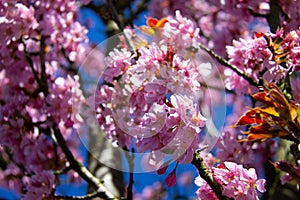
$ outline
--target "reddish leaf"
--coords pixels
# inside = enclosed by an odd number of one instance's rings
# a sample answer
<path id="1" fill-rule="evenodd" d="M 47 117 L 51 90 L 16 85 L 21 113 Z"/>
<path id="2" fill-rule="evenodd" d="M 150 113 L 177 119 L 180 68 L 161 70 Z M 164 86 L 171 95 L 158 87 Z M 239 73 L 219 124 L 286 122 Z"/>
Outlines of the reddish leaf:
<path id="1" fill-rule="evenodd" d="M 288 108 L 290 107 L 290 105 L 286 98 L 283 95 L 277 87 L 278 90 L 273 89 L 269 91 L 270 97 L 274 102 Z"/>
<path id="2" fill-rule="evenodd" d="M 245 142 L 257 140 L 262 140 L 266 139 L 274 137 L 273 136 L 269 134 L 249 134 L 247 138 L 239 140 L 241 142 Z"/>
<path id="3" fill-rule="evenodd" d="M 261 92 L 257 93 L 251 96 L 256 100 L 259 101 L 267 105 L 268 106 L 274 106 L 274 102 L 272 102 L 271 98 L 268 97 L 266 92 Z"/>
<path id="4" fill-rule="evenodd" d="M 257 140 L 261 140 L 269 138 L 278 137 L 289 140 L 294 141 L 298 141 L 297 134 L 300 130 L 300 126 L 298 122 L 300 119 L 299 114 L 300 116 L 300 110 L 299 105 L 289 101 L 275 84 L 265 83 L 266 87 L 264 91 L 251 96 L 258 101 L 262 102 L 264 106 L 253 108 L 244 113 L 236 123 L 234 127 L 238 126 L 251 125 L 248 131 L 243 133 L 248 135 L 247 139 L 239 140 L 242 141 Z"/>

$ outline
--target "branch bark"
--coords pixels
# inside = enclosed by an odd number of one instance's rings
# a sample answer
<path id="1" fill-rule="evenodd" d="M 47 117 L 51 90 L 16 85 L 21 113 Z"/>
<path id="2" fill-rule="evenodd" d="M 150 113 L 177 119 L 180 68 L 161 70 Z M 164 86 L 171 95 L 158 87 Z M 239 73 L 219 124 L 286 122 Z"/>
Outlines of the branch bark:
<path id="1" fill-rule="evenodd" d="M 192 163 L 197 169 L 201 178 L 205 180 L 209 185 L 212 189 L 216 195 L 220 200 L 229 200 L 231 199 L 227 197 L 222 195 L 222 187 L 216 182 L 208 169 L 205 164 L 202 157 L 200 155 L 200 151 L 197 151 L 196 149 Z"/>
<path id="2" fill-rule="evenodd" d="M 204 45 L 200 43 L 198 44 L 201 49 L 205 51 L 219 62 L 219 63 L 232 70 L 236 73 L 242 77 L 252 85 L 256 87 L 259 87 L 260 85 L 259 83 L 248 76 L 241 70 L 235 66 L 230 64 L 229 62 L 217 54 L 212 50 L 208 48 Z"/>
<path id="3" fill-rule="evenodd" d="M 117 199 L 113 194 L 112 195 L 103 184 L 103 181 L 94 176 L 86 167 L 75 158 L 70 150 L 67 145 L 65 140 L 56 124 L 55 123 L 52 127 L 54 134 L 55 137 L 58 144 L 61 148 L 67 159 L 70 164 L 70 167 L 75 171 L 86 181 L 90 184 L 94 186 L 99 194 L 98 194 L 100 198 L 107 199 Z"/>

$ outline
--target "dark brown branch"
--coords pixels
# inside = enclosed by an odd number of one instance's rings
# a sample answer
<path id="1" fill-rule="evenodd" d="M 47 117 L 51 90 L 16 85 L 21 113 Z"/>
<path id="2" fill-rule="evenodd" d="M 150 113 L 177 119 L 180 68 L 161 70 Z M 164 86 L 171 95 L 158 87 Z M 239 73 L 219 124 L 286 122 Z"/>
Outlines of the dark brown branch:
<path id="1" fill-rule="evenodd" d="M 113 18 L 113 20 L 117 25 L 120 31 L 122 32 L 124 30 L 124 26 L 119 17 L 119 15 L 117 11 L 112 2 L 112 0 L 107 0 L 108 7 L 111 14 Z M 124 32 L 123 33 L 123 34 L 127 44 L 134 54 L 134 58 L 137 54 L 135 50 L 135 47 L 132 41 L 128 35 Z"/>
<path id="2" fill-rule="evenodd" d="M 220 200 L 231 200 L 227 197 L 222 195 L 222 187 L 215 181 L 210 172 L 206 166 L 204 162 L 202 157 L 200 155 L 200 151 L 196 149 L 192 163 L 197 169 L 201 178 L 205 180 L 212 189 L 216 195 Z"/>
<path id="3" fill-rule="evenodd" d="M 281 9 L 277 2 L 277 0 L 270 0 L 270 12 L 267 16 L 266 18 L 270 27 L 271 31 L 271 32 L 275 33 L 278 28 L 279 28 L 280 24 L 280 19 Z"/>
<path id="4" fill-rule="evenodd" d="M 24 49 L 25 57 L 32 71 L 36 81 L 37 81 L 38 84 L 40 88 L 42 88 L 42 84 L 37 72 L 34 68 L 33 60 L 32 59 L 29 52 L 27 51 L 25 43 L 23 43 L 24 47 Z"/>
<path id="5" fill-rule="evenodd" d="M 0 167 L 3 171 L 7 169 L 7 165 L 8 165 L 7 161 L 3 158 L 2 154 L 0 154 Z"/>
<path id="6" fill-rule="evenodd" d="M 214 58 L 221 64 L 228 68 L 229 68 L 242 77 L 252 85 L 258 87 L 259 87 L 259 83 L 251 78 L 252 77 L 247 76 L 243 71 L 239 69 L 235 66 L 230 64 L 227 60 L 223 59 L 222 57 L 217 54 L 212 50 L 208 48 L 204 45 L 200 43 L 198 43 L 199 47 L 203 50 L 205 51 Z"/>
<path id="7" fill-rule="evenodd" d="M 103 184 L 101 180 L 96 177 L 81 163 L 76 159 L 75 158 L 70 150 L 67 145 L 65 140 L 62 135 L 56 124 L 55 123 L 52 127 L 56 141 L 61 148 L 70 164 L 70 167 L 80 175 L 83 179 L 96 188 L 98 193 L 99 193 L 99 197 L 103 198 L 104 199 L 118 199 L 112 195 Z"/>
<path id="8" fill-rule="evenodd" d="M 123 23 L 121 21 L 118 13 L 114 5 L 113 4 L 112 0 L 107 0 L 107 3 L 109 11 L 112 16 L 113 19 L 116 23 L 121 31 L 124 29 Z"/>
<path id="9" fill-rule="evenodd" d="M 47 80 L 45 58 L 45 52 L 46 48 L 45 43 L 45 38 L 46 37 L 42 36 L 40 42 L 40 57 L 41 73 L 41 77 L 42 89 L 45 95 L 45 97 L 47 96 L 49 92 Z"/>

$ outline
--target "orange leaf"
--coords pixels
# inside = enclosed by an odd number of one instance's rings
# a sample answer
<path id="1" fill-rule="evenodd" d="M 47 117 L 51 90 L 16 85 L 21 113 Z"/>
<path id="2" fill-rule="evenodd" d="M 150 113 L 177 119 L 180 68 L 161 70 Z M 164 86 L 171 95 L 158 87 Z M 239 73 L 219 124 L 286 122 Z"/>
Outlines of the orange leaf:
<path id="1" fill-rule="evenodd" d="M 248 130 L 244 134 L 248 135 L 247 139 L 244 139 L 240 141 L 260 140 L 264 139 L 277 137 L 288 140 L 293 141 L 299 141 L 298 137 L 296 136 L 300 129 L 299 120 L 300 122 L 300 109 L 298 105 L 288 100 L 281 91 L 275 84 L 265 83 L 266 86 L 263 92 L 260 92 L 251 96 L 258 101 L 262 102 L 264 106 L 253 108 L 244 113 L 236 123 L 234 127 L 247 125 L 251 125 Z"/>
<path id="2" fill-rule="evenodd" d="M 247 139 L 250 141 L 257 140 L 272 138 L 274 137 L 270 134 L 249 134 Z"/>
<path id="3" fill-rule="evenodd" d="M 274 102 L 272 102 L 271 98 L 268 97 L 266 92 L 261 92 L 257 93 L 251 96 L 256 100 L 259 101 L 269 106 L 274 106 Z"/>
<path id="4" fill-rule="evenodd" d="M 277 90 L 273 89 L 269 91 L 270 97 L 274 102 L 288 108 L 290 107 L 290 105 L 287 100 L 281 92 Z"/>
<path id="5" fill-rule="evenodd" d="M 156 25 L 158 21 L 158 19 L 150 17 L 148 17 L 146 22 L 149 27 L 156 27 Z"/>
<path id="6" fill-rule="evenodd" d="M 159 28 L 163 28 L 166 23 L 168 22 L 167 18 L 163 18 L 161 19 L 160 19 L 157 23 L 156 27 Z"/>
<path id="7" fill-rule="evenodd" d="M 159 20 L 155 18 L 149 17 L 147 19 L 147 24 L 149 27 L 156 28 L 163 28 L 166 22 L 167 22 L 167 18 L 163 18 Z"/>

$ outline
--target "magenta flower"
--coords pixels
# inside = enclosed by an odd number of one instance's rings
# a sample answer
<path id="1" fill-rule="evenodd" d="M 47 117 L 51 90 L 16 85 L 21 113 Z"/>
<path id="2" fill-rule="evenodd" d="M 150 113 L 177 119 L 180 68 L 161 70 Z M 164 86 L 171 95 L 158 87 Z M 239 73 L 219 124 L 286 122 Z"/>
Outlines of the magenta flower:
<path id="1" fill-rule="evenodd" d="M 53 188 L 54 182 L 54 176 L 52 172 L 46 171 L 41 171 L 41 172 L 36 174 L 32 176 L 26 188 L 28 190 L 27 191 L 23 198 L 25 200 L 33 200 L 31 199 L 41 200 L 44 198 L 42 197 L 47 197 L 51 192 Z"/>
<path id="2" fill-rule="evenodd" d="M 100 86 L 96 93 L 96 110 L 97 118 L 101 128 L 112 141 L 122 147 L 127 147 L 133 144 L 136 145 L 138 153 L 142 153 L 150 151 L 155 159 L 154 163 L 160 163 L 168 155 L 172 155 L 172 159 L 180 163 L 187 163 L 191 162 L 194 152 L 199 146 L 199 134 L 205 123 L 205 118 L 200 112 L 198 108 L 198 101 L 196 98 L 201 90 L 199 79 L 208 68 L 204 65 L 200 65 L 201 60 L 191 61 L 194 55 L 194 53 L 187 49 L 194 47 L 195 49 L 199 40 L 198 33 L 200 32 L 192 21 L 182 16 L 179 11 L 174 17 L 168 17 L 167 21 L 161 29 L 153 37 L 153 41 L 162 41 L 158 43 L 141 42 L 142 46 L 136 49 L 137 57 L 130 51 L 124 48 L 110 52 L 106 60 L 107 69 L 104 72 L 100 80 Z M 133 30 L 130 29 L 127 33 L 134 34 Z"/>
<path id="3" fill-rule="evenodd" d="M 258 199 L 256 189 L 260 192 L 265 192 L 265 186 L 264 188 L 265 180 L 263 179 L 258 179 L 254 168 L 246 169 L 241 165 L 237 165 L 236 163 L 230 162 L 224 162 L 224 166 L 220 165 L 217 167 L 211 167 L 210 169 L 216 182 L 217 182 L 222 186 L 223 190 L 223 195 L 232 198 L 236 200 L 254 200 Z M 200 176 L 196 178 L 195 183 L 197 185 L 201 188 L 196 193 L 198 198 L 200 199 L 208 197 L 208 196 L 213 199 L 217 199 L 215 195 L 209 194 L 212 190 L 206 182 L 205 183 Z"/>
<path id="4" fill-rule="evenodd" d="M 176 183 L 176 168 L 169 174 L 168 175 L 164 181 L 168 187 L 171 187 L 175 185 Z"/>

